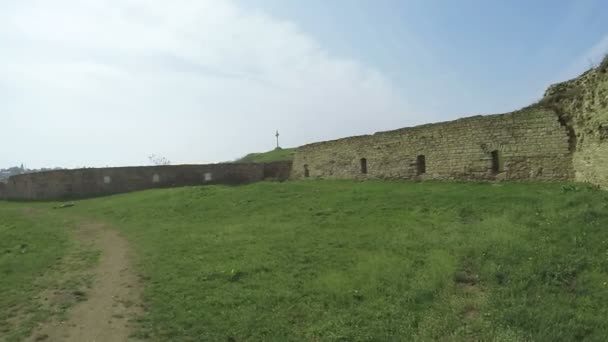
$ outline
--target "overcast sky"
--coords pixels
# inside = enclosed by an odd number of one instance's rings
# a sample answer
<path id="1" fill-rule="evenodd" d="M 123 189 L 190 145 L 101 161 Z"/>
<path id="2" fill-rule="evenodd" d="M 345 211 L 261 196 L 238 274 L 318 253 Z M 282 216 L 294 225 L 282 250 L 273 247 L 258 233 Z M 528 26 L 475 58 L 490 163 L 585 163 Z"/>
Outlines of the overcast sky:
<path id="1" fill-rule="evenodd" d="M 280 130 L 282 145 L 288 147 L 318 141 L 473 115 L 516 110 L 539 98 L 550 83 L 578 75 L 608 51 L 608 3 L 604 0 L 540 1 L 364 0 L 292 0 L 97 0 L 0 0 L 0 168 L 25 163 L 29 168 L 49 167 L 116 166 L 148 164 L 148 155 L 162 155 L 176 164 L 230 161 L 249 152 L 273 149 L 275 129 Z"/>

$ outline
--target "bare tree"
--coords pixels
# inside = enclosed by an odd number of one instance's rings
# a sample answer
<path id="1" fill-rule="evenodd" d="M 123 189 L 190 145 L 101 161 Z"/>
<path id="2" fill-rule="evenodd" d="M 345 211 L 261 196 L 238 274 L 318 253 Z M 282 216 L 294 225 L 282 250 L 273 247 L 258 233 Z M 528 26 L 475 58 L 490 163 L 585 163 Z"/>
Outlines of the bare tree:
<path id="1" fill-rule="evenodd" d="M 149 156 L 148 157 L 148 158 L 151 164 L 158 166 L 161 165 L 170 165 L 171 163 L 168 159 L 162 156 L 156 155 L 157 154 L 153 154 Z"/>

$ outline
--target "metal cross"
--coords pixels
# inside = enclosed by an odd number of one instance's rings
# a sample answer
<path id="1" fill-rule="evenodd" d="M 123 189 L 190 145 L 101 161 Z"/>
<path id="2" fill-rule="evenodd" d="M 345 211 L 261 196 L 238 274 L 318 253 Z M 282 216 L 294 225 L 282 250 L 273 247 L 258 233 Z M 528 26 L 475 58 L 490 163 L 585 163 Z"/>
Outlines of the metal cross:
<path id="1" fill-rule="evenodd" d="M 279 137 L 280 135 L 277 129 L 275 136 L 276 136 L 277 144 L 276 142 L 276 147 L 279 148 Z"/>

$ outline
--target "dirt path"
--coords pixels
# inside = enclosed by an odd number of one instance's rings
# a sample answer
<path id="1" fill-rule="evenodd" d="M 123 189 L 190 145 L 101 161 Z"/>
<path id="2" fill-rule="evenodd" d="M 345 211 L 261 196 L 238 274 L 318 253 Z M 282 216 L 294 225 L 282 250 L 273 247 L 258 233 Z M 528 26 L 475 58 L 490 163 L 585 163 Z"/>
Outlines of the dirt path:
<path id="1" fill-rule="evenodd" d="M 117 232 L 99 223 L 88 222 L 82 224 L 75 234 L 79 241 L 101 251 L 100 260 L 94 271 L 94 280 L 91 289 L 85 294 L 86 299 L 72 307 L 69 312 L 69 320 L 62 322 L 55 321 L 44 323 L 31 336 L 30 341 L 56 341 L 79 342 L 132 341 L 130 337 L 133 331 L 133 319 L 141 314 L 140 293 L 141 287 L 137 276 L 133 269 L 131 252 L 126 239 Z"/>

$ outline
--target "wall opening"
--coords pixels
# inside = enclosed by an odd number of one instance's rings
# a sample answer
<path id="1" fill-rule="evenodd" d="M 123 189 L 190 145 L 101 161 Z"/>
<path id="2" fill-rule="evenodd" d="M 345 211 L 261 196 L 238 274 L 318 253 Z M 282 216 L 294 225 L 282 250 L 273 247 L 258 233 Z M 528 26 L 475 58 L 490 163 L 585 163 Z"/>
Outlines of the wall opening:
<path id="1" fill-rule="evenodd" d="M 491 167 L 492 173 L 497 174 L 501 172 L 502 172 L 503 168 L 502 157 L 499 151 L 495 150 L 491 152 L 491 157 L 492 163 Z"/>
<path id="2" fill-rule="evenodd" d="M 367 174 L 368 172 L 367 164 L 367 160 L 366 158 L 362 158 L 361 160 L 360 158 L 360 163 L 361 173 L 363 174 Z"/>
<path id="3" fill-rule="evenodd" d="M 212 181 L 212 173 L 207 172 L 207 173 L 204 174 L 204 181 L 208 182 L 211 181 Z"/>
<path id="4" fill-rule="evenodd" d="M 310 177 L 309 168 L 308 169 L 308 164 L 305 164 L 304 167 L 304 177 Z"/>
<path id="5" fill-rule="evenodd" d="M 111 182 L 111 177 L 109 176 L 104 176 L 103 180 L 104 182 L 104 184 L 110 184 Z"/>
<path id="6" fill-rule="evenodd" d="M 160 176 L 158 174 L 154 174 L 152 178 L 152 182 L 155 183 L 161 182 L 160 181 Z"/>
<path id="7" fill-rule="evenodd" d="M 416 160 L 417 174 L 417 175 L 421 175 L 426 173 L 426 159 L 424 155 L 418 155 Z"/>

